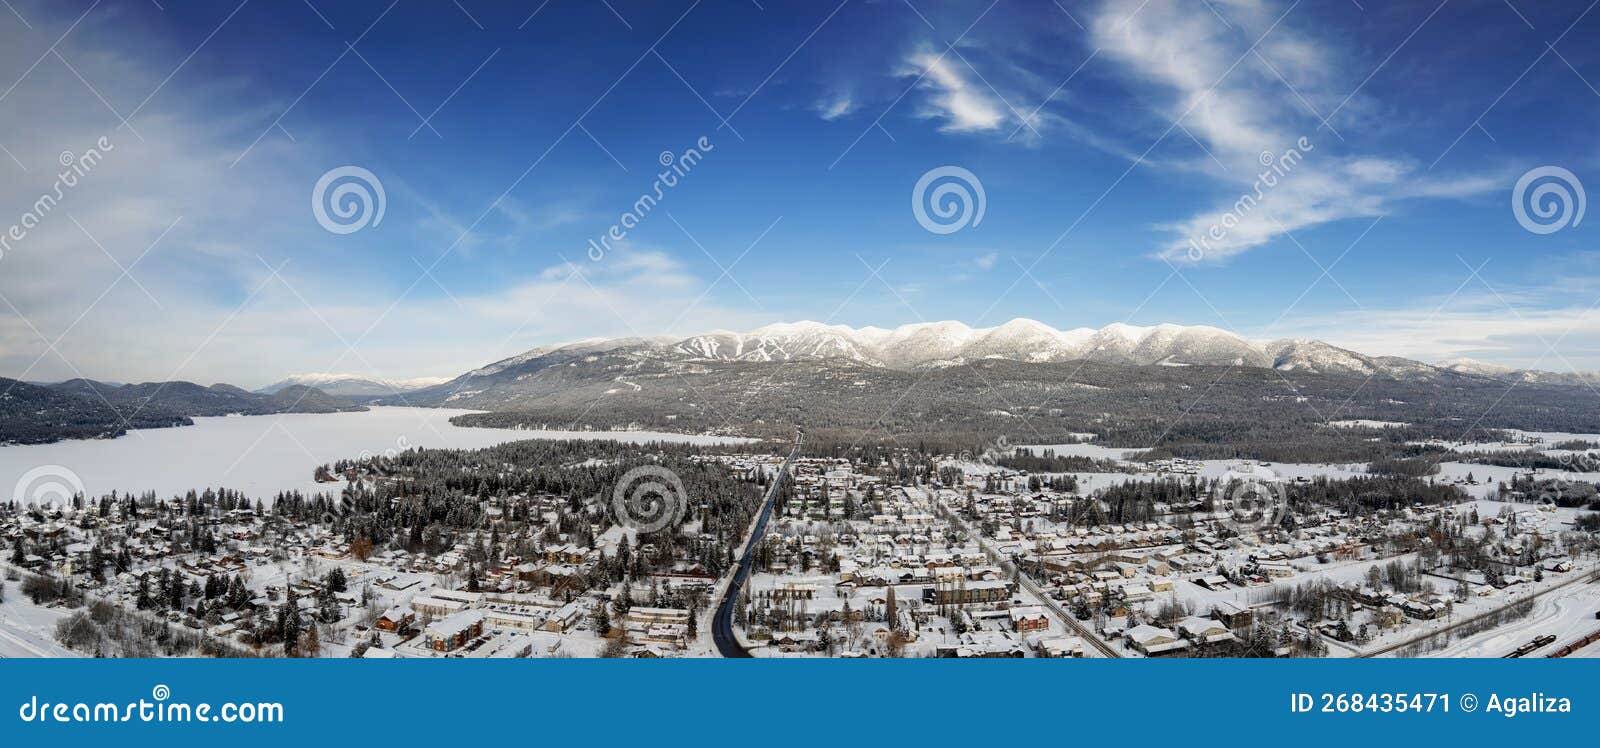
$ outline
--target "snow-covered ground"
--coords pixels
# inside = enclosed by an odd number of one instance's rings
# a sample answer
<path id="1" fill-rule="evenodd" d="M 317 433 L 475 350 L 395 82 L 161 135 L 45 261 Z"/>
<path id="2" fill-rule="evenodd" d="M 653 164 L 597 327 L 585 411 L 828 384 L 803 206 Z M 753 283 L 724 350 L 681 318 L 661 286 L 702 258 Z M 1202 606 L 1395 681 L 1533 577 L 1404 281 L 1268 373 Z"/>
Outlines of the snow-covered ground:
<path id="1" fill-rule="evenodd" d="M 1532 612 L 1525 618 L 1512 624 L 1471 635 L 1428 655 L 1436 657 L 1501 657 L 1541 635 L 1555 635 L 1557 641 L 1526 656 L 1541 657 L 1569 643 L 1600 629 L 1600 618 L 1595 617 L 1600 608 L 1600 585 L 1593 583 L 1577 583 L 1537 598 Z M 1577 653 L 1591 657 L 1600 656 L 1600 644 L 1592 644 Z"/>
<path id="2" fill-rule="evenodd" d="M 314 466 L 336 460 L 403 450 L 410 447 L 451 448 L 480 448 L 523 439 L 612 439 L 637 443 L 653 441 L 705 444 L 731 443 L 739 439 L 643 431 L 583 432 L 458 427 L 448 420 L 469 410 L 378 406 L 365 412 L 195 418 L 193 427 L 137 430 L 113 440 L 69 440 L 51 444 L 0 446 L 0 485 L 8 490 L 32 470 L 48 466 L 52 476 L 75 475 L 87 495 L 98 496 L 113 490 L 136 493 L 153 490 L 160 496 L 180 495 L 192 489 L 226 486 L 266 500 L 279 491 L 300 490 L 307 493 L 328 490 L 311 480 Z"/>
<path id="3" fill-rule="evenodd" d="M 1345 420 L 1338 420 L 1329 422 L 1329 426 L 1344 428 L 1383 428 L 1404 427 L 1410 424 L 1403 422 L 1363 419 L 1347 419 Z"/>
<path id="4" fill-rule="evenodd" d="M 1281 480 L 1292 480 L 1303 477 L 1309 479 L 1323 476 L 1335 479 L 1343 479 L 1367 474 L 1365 464 L 1260 463 L 1255 460 L 1190 460 L 1199 466 L 1197 476 L 1205 478 L 1219 478 L 1242 473 L 1263 476 L 1269 475 Z M 1059 456 L 1080 456 L 1120 462 L 1137 471 L 1146 471 L 1146 464 L 1130 461 L 1128 457 L 1146 450 L 1133 448 L 1118 448 L 1089 444 L 1059 444 L 1055 445 L 1026 445 L 1022 447 L 1040 455 L 1046 450 L 1052 450 Z M 1077 478 L 1080 492 L 1086 495 L 1100 489 L 1132 479 L 1149 479 L 1163 474 L 1183 478 L 1188 474 L 1140 472 L 1136 475 L 1125 473 L 1069 473 L 1052 475 L 1071 475 Z M 971 474 L 980 474 L 993 470 L 992 466 L 974 462 L 953 462 Z M 1485 475 L 1488 471 L 1480 471 L 1479 475 Z M 1510 469 L 1505 469 L 1509 480 Z"/>
<path id="5" fill-rule="evenodd" d="M 1558 455 L 1562 450 L 1553 450 L 1554 445 L 1569 441 L 1583 441 L 1600 443 L 1600 434 L 1571 433 L 1567 432 L 1535 432 L 1510 429 L 1505 431 L 1512 436 L 1512 441 L 1496 442 L 1448 442 L 1437 440 L 1414 443 L 1445 447 L 1453 451 L 1470 453 L 1475 452 L 1537 450 Z"/>
<path id="6" fill-rule="evenodd" d="M 1281 480 L 1322 477 L 1345 479 L 1367 474 L 1366 464 L 1266 463 L 1236 460 L 1193 460 L 1199 465 L 1198 476 L 1206 478 L 1217 478 L 1242 472 L 1260 475 L 1263 467 Z M 1457 482 L 1461 489 L 1475 498 L 1486 499 L 1494 496 L 1501 482 L 1509 483 L 1514 475 L 1526 474 L 1526 469 L 1462 462 L 1448 461 L 1440 463 L 1440 471 L 1432 478 L 1440 482 Z M 1049 449 L 1062 456 L 1081 456 L 1122 462 L 1143 470 L 1144 464 L 1129 462 L 1128 457 L 1145 450 L 1107 447 L 1091 444 L 1058 444 L 1054 445 L 1024 445 L 1039 455 Z M 1124 473 L 1071 473 L 1078 479 L 1081 492 L 1086 494 L 1135 477 Z M 1600 441 L 1600 435 L 1541 432 L 1516 432 L 1546 446 L 1541 450 L 1553 456 L 1562 451 L 1549 449 L 1548 445 L 1574 439 Z M 1460 452 L 1491 451 L 1502 449 L 1532 449 L 1538 445 L 1516 442 L 1490 444 L 1454 444 L 1451 449 Z M 1547 470 L 1537 473 L 1542 478 L 1556 478 L 1577 482 L 1600 483 L 1600 472 L 1556 471 Z M 970 461 L 953 463 L 979 475 L 993 468 L 985 464 Z M 1469 476 L 1476 481 L 1475 485 L 1464 482 Z M 1141 477 L 1148 478 L 1155 473 L 1143 473 Z"/>
<path id="7" fill-rule="evenodd" d="M 1451 462 L 1442 462 L 1440 466 L 1440 473 L 1432 477 L 1439 481 L 1448 482 L 1470 476 L 1477 481 L 1477 485 L 1463 484 L 1459 487 L 1474 497 L 1486 498 L 1494 495 L 1500 482 L 1509 483 L 1514 475 L 1528 473 L 1525 469 L 1469 463 Z M 1553 471 L 1547 470 L 1536 473 L 1538 479 L 1557 479 L 1572 482 L 1600 483 L 1600 472 Z"/>
<path id="8" fill-rule="evenodd" d="M 65 609 L 38 606 L 22 594 L 17 581 L 4 581 L 4 601 L 0 603 L 0 657 L 9 658 L 48 657 L 78 657 L 83 656 L 54 643 L 54 633 L 57 622 L 69 614 Z"/>
<path id="9" fill-rule="evenodd" d="M 1129 456 L 1145 450 L 1133 448 L 1120 448 L 1108 447 L 1087 443 L 1070 443 L 1068 444 L 1040 445 L 1025 445 L 1021 448 L 1032 450 L 1037 455 L 1041 455 L 1046 451 L 1052 451 L 1059 456 L 1080 456 L 1101 459 L 1124 460 Z"/>

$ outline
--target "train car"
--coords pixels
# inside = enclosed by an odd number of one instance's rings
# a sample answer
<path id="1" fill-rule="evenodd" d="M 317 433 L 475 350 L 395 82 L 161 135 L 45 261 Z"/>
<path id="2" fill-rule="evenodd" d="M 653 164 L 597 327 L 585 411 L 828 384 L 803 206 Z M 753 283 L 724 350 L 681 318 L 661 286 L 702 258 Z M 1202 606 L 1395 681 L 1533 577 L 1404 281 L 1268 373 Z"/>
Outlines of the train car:
<path id="1" fill-rule="evenodd" d="M 1535 638 L 1530 642 L 1503 656 L 1503 658 L 1520 658 L 1538 649 L 1555 642 L 1557 637 L 1555 635 L 1547 634 Z"/>
<path id="2" fill-rule="evenodd" d="M 1548 655 L 1549 658 L 1558 658 L 1565 657 L 1582 648 L 1600 640 L 1600 630 L 1596 630 L 1585 637 L 1570 643 L 1564 646 L 1558 650 Z"/>

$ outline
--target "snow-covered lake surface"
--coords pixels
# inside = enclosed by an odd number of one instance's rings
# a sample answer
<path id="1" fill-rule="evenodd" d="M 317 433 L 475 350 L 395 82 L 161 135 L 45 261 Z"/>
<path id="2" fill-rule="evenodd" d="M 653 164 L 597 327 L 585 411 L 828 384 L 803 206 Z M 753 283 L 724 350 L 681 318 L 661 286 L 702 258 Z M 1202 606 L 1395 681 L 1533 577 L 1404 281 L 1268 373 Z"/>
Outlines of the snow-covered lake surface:
<path id="1" fill-rule="evenodd" d="M 251 498 L 268 498 L 281 490 L 336 491 L 337 487 L 312 481 L 313 467 L 332 461 L 417 447 L 444 448 L 479 448 L 525 439 L 608 439 L 638 443 L 653 441 L 702 444 L 730 443 L 749 440 L 645 431 L 597 432 L 530 430 L 458 427 L 448 420 L 469 410 L 377 406 L 366 412 L 194 418 L 195 426 L 131 431 L 126 436 L 109 440 L 69 440 L 52 444 L 0 446 L 0 490 L 8 501 L 20 490 L 19 501 L 48 500 L 48 484 L 67 485 L 79 480 L 86 495 L 96 496 L 113 491 L 141 493 L 152 490 L 164 497 L 196 489 L 223 487 L 244 491 Z"/>

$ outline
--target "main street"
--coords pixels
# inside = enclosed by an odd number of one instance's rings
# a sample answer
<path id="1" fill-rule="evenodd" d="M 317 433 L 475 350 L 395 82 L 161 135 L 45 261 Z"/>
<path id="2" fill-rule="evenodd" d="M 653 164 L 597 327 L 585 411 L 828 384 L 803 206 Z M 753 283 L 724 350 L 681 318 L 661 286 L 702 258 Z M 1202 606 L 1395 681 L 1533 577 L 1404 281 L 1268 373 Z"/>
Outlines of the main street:
<path id="1" fill-rule="evenodd" d="M 950 507 L 937 489 L 931 490 L 921 489 L 932 497 L 939 513 L 957 527 L 975 539 L 988 555 L 1017 580 L 1020 586 L 1037 598 L 1056 619 L 1105 658 L 1121 658 L 1121 654 L 1103 640 L 1088 627 L 1079 622 L 1042 588 L 1006 554 L 1001 552 L 978 530 L 968 525 L 958 512 Z"/>
<path id="2" fill-rule="evenodd" d="M 795 444 L 770 484 L 731 579 L 724 590 L 713 617 L 712 635 L 717 651 L 721 656 L 731 658 L 748 658 L 752 656 L 739 641 L 733 630 L 733 617 L 738 601 L 739 594 L 752 566 L 756 544 L 762 540 L 782 482 L 787 475 L 803 444 L 804 430 L 797 430 Z"/>

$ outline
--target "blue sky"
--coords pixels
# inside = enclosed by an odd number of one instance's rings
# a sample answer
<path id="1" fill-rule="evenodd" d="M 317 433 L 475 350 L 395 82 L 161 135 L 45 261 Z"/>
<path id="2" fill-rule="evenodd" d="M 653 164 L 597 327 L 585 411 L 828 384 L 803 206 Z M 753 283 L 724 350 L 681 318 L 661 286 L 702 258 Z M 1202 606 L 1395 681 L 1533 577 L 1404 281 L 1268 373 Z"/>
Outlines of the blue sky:
<path id="1" fill-rule="evenodd" d="M 1586 3 L 1213 0 L 1208 2 L 662 1 L 438 2 L 11 0 L 0 12 L 0 167 L 8 225 L 56 189 L 59 155 L 112 146 L 0 259 L 0 374 L 30 378 L 185 379 L 259 385 L 293 372 L 350 371 L 385 377 L 447 376 L 539 344 L 592 336 L 679 334 L 802 319 L 878 327 L 949 318 L 984 327 L 1027 316 L 1063 329 L 1120 322 L 1210 324 L 1253 337 L 1315 337 L 1362 351 L 1440 361 L 1457 357 L 1557 370 L 1600 368 L 1600 270 L 1592 218 L 1543 235 L 1524 229 L 1512 209 L 1514 184 L 1531 169 L 1554 165 L 1599 185 L 1600 19 Z M 311 211 L 312 188 L 327 171 L 348 165 L 370 170 L 385 191 L 383 220 L 346 235 L 323 230 Z M 966 168 L 983 187 L 983 220 L 947 234 L 924 229 L 912 210 L 913 186 L 943 165 Z M 703 139 L 712 147 L 599 262 L 584 251 L 654 186 L 662 152 L 680 155 Z M 1257 185 L 1264 158 L 1277 164 L 1292 149 L 1296 157 L 1270 187 Z M 1197 252 L 1189 241 L 1226 220 L 1231 225 Z"/>

